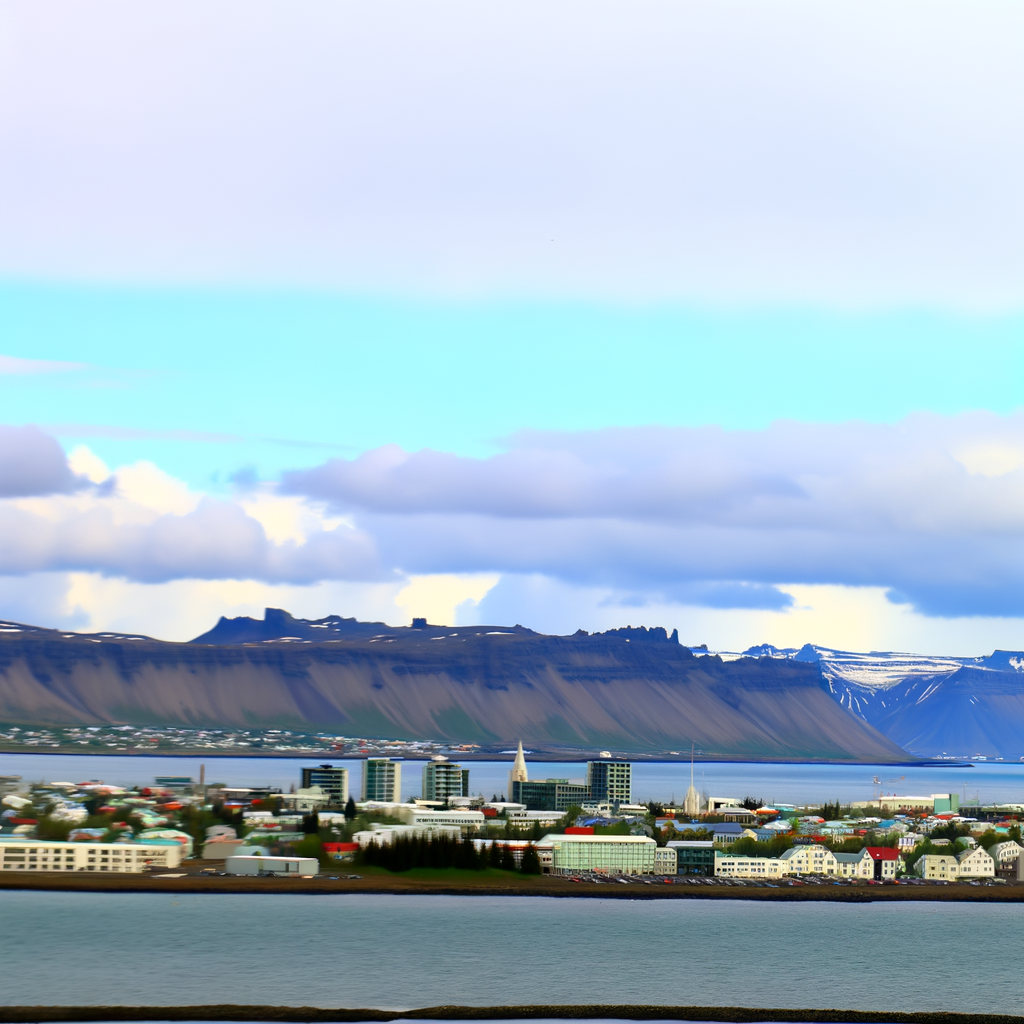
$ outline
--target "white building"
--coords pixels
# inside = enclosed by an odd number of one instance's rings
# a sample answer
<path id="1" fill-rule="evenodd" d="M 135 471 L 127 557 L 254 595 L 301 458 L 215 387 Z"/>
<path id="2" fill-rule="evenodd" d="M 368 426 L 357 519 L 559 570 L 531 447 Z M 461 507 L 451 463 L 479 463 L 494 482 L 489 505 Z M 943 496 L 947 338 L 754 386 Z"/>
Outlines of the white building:
<path id="1" fill-rule="evenodd" d="M 675 848 L 667 847 L 657 847 L 655 853 L 655 874 L 660 875 L 675 875 L 677 872 L 677 852 Z"/>
<path id="2" fill-rule="evenodd" d="M 538 852 L 550 850 L 551 862 L 550 872 L 556 874 L 571 874 L 588 871 L 612 875 L 649 875 L 655 873 L 656 841 L 645 836 L 573 835 L 552 834 L 545 837 L 538 845 Z M 545 856 L 540 856 L 543 871 Z"/>
<path id="3" fill-rule="evenodd" d="M 988 852 L 982 847 L 975 848 L 963 851 L 957 857 L 959 877 L 964 878 L 995 877 L 995 862 Z"/>
<path id="4" fill-rule="evenodd" d="M 139 873 L 151 867 L 173 868 L 179 866 L 186 851 L 179 842 L 156 840 L 145 843 L 135 842 L 117 842 L 113 843 L 52 841 L 3 836 L 0 840 L 2 855 L 2 871 L 86 871 Z"/>
<path id="5" fill-rule="evenodd" d="M 715 875 L 730 878 L 776 879 L 788 873 L 787 865 L 781 858 L 763 857 L 732 854 L 715 851 Z"/>
<path id="6" fill-rule="evenodd" d="M 931 880 L 943 880 L 947 881 L 956 880 L 959 872 L 959 866 L 956 858 L 952 855 L 926 854 L 920 857 L 914 867 L 914 871 L 919 877 Z"/>
<path id="7" fill-rule="evenodd" d="M 436 838 L 446 837 L 453 839 L 461 839 L 462 831 L 458 826 L 433 824 L 415 825 L 396 825 L 372 823 L 371 828 L 353 834 L 352 841 L 364 848 L 374 841 L 379 845 L 389 845 L 399 837 Z"/>
<path id="8" fill-rule="evenodd" d="M 793 847 L 782 854 L 780 859 L 786 863 L 786 873 L 795 875 L 806 874 L 832 875 L 838 873 L 838 864 L 832 851 L 828 848 L 819 844 L 807 844 Z"/>
<path id="9" fill-rule="evenodd" d="M 314 858 L 278 856 L 241 856 L 237 855 L 228 858 L 225 863 L 225 871 L 231 875 L 265 875 L 301 877 L 313 877 L 319 872 L 319 862 Z"/>
<path id="10" fill-rule="evenodd" d="M 564 816 L 561 812 L 549 811 L 534 811 L 522 809 L 506 811 L 506 821 L 513 827 L 522 829 L 531 827 L 535 824 L 539 824 L 543 828 L 558 826 Z"/>

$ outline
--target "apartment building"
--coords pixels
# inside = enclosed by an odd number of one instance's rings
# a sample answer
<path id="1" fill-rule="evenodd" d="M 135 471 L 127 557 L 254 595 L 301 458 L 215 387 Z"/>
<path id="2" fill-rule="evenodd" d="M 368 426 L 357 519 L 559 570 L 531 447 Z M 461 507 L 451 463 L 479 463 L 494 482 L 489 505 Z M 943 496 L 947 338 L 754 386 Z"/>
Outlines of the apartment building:
<path id="1" fill-rule="evenodd" d="M 2 836 L 0 840 L 0 851 L 2 855 L 2 871 L 86 871 L 139 873 L 150 867 L 173 868 L 179 866 L 184 855 L 184 847 L 176 841 L 124 842 L 109 843 L 53 841 Z"/>

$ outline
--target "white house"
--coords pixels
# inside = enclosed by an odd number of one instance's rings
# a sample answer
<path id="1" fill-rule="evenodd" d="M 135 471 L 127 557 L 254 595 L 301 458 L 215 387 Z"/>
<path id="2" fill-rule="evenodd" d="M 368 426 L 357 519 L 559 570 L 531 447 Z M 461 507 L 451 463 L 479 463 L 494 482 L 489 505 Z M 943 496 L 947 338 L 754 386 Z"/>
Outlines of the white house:
<path id="1" fill-rule="evenodd" d="M 786 863 L 786 874 L 809 874 L 832 875 L 838 873 L 838 863 L 832 851 L 828 848 L 819 844 L 807 844 L 794 847 L 784 852 L 779 859 Z"/>
<path id="2" fill-rule="evenodd" d="M 995 862 L 988 852 L 983 847 L 977 847 L 961 852 L 957 857 L 959 878 L 979 878 L 995 876 Z"/>
<path id="3" fill-rule="evenodd" d="M 919 858 L 914 867 L 915 873 L 920 877 L 930 880 L 956 880 L 959 873 L 959 866 L 956 858 L 950 855 L 938 854 L 925 854 Z"/>

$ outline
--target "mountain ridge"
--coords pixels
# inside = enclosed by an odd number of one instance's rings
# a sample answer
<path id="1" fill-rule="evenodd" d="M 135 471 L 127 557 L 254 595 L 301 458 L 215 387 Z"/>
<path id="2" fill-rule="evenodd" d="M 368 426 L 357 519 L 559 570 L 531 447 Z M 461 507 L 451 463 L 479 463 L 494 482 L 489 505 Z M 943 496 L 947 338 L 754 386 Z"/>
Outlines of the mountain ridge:
<path id="1" fill-rule="evenodd" d="M 524 736 L 535 742 L 641 751 L 677 749 L 694 744 L 707 754 L 745 758 L 907 761 L 907 752 L 836 702 L 823 684 L 818 666 L 782 660 L 699 658 L 662 628 L 627 627 L 602 633 L 552 637 L 523 627 L 387 626 L 330 616 L 322 620 L 302 620 L 272 609 L 269 620 L 225 620 L 190 643 L 169 643 L 130 633 L 77 634 L 10 623 L 0 625 L 0 720 L 18 723 L 120 723 L 169 725 L 311 727 L 350 735 L 505 744 Z M 207 642 L 212 639 L 246 637 L 239 642 Z"/>

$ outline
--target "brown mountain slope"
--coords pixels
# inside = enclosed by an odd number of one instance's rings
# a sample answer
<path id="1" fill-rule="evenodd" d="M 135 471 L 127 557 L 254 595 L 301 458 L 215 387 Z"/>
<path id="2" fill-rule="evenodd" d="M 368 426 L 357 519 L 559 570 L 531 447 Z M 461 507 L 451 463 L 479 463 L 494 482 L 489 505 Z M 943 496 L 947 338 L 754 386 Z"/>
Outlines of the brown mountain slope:
<path id="1" fill-rule="evenodd" d="M 244 644 L 176 644 L 107 635 L 84 636 L 20 627 L 17 632 L 0 632 L 0 722 L 37 724 L 108 723 L 296 727 L 344 734 L 506 744 L 524 736 L 539 742 L 633 750 L 681 749 L 693 742 L 706 752 L 741 758 L 828 758 L 869 761 L 907 758 L 902 750 L 837 704 L 822 687 L 817 665 L 775 660 L 699 658 L 660 631 L 550 637 L 519 628 L 498 631 L 485 627 L 395 629 L 383 636 L 312 643 L 278 640 Z"/>

